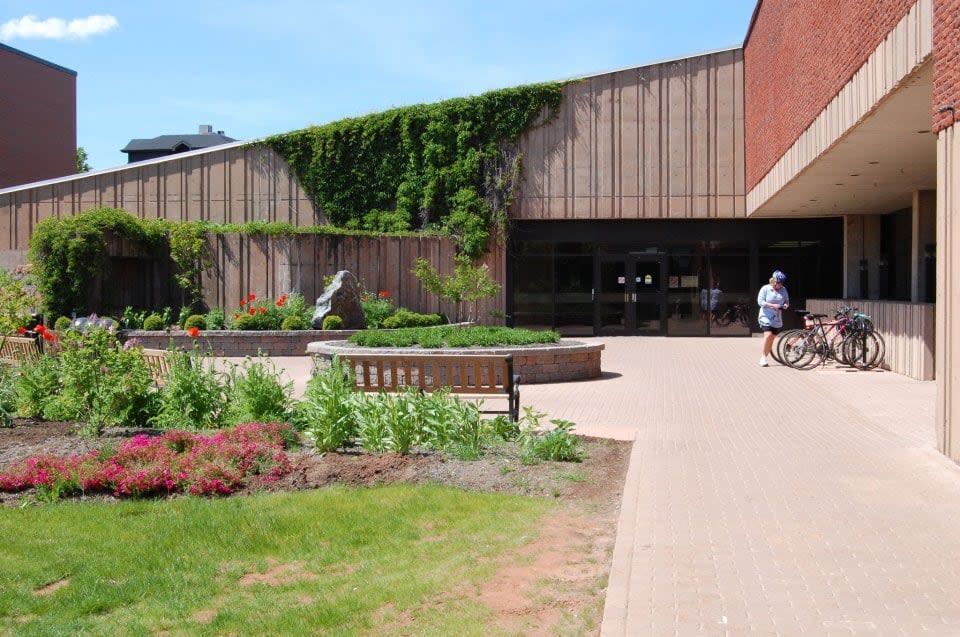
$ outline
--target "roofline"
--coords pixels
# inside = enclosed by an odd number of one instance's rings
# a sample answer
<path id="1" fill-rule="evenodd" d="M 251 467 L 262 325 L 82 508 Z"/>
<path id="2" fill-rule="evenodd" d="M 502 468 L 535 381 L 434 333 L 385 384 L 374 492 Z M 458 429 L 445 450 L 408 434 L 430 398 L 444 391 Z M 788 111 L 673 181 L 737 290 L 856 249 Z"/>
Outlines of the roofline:
<path id="1" fill-rule="evenodd" d="M 722 53 L 732 51 L 740 50 L 743 46 L 736 45 L 707 51 L 648 62 L 637 65 L 633 65 L 606 71 L 588 73 L 583 75 L 573 76 L 553 81 L 562 82 L 567 82 L 587 79 L 615 73 L 654 66 Z"/>
<path id="2" fill-rule="evenodd" d="M 8 194 L 24 190 L 28 190 L 40 187 L 49 186 L 81 179 L 119 172 L 134 167 L 149 166 L 201 155 L 240 147 L 252 144 L 264 138 L 259 138 L 254 140 L 234 142 L 170 155 L 158 158 L 150 159 L 128 163 L 115 167 L 79 173 L 0 189 L 0 195 Z"/>
<path id="3" fill-rule="evenodd" d="M 0 43 L 0 50 L 4 50 L 8 51 L 35 62 L 37 62 L 59 71 L 63 72 L 75 77 L 79 74 L 76 71 L 59 65 L 33 55 L 10 46 L 2 43 Z"/>
<path id="4" fill-rule="evenodd" d="M 743 47 L 745 50 L 751 34 L 759 13 L 763 0 L 757 0 L 757 3 L 752 14 L 750 22 L 748 26 L 747 32 L 744 38 Z"/>

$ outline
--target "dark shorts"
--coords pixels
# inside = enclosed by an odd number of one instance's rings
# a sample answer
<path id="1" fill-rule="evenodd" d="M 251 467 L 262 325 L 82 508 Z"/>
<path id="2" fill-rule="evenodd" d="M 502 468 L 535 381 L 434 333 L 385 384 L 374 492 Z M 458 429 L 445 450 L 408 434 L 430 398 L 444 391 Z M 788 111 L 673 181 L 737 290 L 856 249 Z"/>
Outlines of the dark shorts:
<path id="1" fill-rule="evenodd" d="M 765 332 L 770 332 L 774 334 L 778 334 L 783 329 L 779 327 L 765 326 L 761 326 L 762 331 Z"/>

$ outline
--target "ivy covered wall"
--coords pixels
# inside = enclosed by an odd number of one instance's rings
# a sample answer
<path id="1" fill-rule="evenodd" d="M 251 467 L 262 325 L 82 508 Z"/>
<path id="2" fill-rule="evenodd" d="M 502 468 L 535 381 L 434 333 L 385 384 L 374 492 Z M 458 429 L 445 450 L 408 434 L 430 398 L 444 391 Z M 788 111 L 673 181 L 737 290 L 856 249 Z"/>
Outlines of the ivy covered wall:
<path id="1" fill-rule="evenodd" d="M 491 232 L 502 223 L 522 167 L 517 143 L 522 133 L 551 119 L 560 104 L 563 84 L 551 82 L 493 91 L 477 96 L 400 108 L 274 136 L 263 141 L 289 162 L 316 207 L 336 226 L 367 231 L 402 231 L 435 228 L 449 233 L 462 251 L 476 258 L 487 248 Z"/>

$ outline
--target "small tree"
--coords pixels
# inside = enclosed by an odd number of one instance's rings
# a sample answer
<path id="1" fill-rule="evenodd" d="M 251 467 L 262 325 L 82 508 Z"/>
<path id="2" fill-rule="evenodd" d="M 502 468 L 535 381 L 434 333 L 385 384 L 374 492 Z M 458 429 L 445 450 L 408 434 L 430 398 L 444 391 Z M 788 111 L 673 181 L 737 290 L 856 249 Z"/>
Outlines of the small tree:
<path id="1" fill-rule="evenodd" d="M 455 257 L 454 274 L 443 276 L 424 258 L 418 258 L 413 272 L 427 290 L 442 299 L 446 299 L 456 304 L 457 312 L 456 321 L 463 320 L 463 303 L 474 303 L 471 319 L 476 318 L 478 301 L 498 294 L 501 286 L 490 277 L 488 265 L 474 266 L 469 256 L 461 254 Z"/>
<path id="2" fill-rule="evenodd" d="M 76 172 L 81 173 L 90 171 L 91 167 L 88 161 L 88 155 L 86 150 L 82 146 L 78 146 L 76 150 Z"/>

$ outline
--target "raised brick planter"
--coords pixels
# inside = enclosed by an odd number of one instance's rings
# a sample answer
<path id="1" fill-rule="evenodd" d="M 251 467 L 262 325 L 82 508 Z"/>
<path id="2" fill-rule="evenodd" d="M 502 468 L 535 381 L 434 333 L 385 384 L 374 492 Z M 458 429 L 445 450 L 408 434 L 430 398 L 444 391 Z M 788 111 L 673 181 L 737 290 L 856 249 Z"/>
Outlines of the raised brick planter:
<path id="1" fill-rule="evenodd" d="M 167 349 L 172 342 L 175 347 L 192 349 L 195 343 L 204 351 L 216 356 L 239 357 L 257 355 L 258 350 L 267 355 L 276 356 L 305 356 L 308 343 L 327 340 L 341 341 L 354 334 L 356 330 L 239 331 L 233 330 L 217 330 L 201 331 L 200 336 L 195 339 L 189 336 L 183 331 L 162 331 L 122 330 L 119 337 L 124 341 L 135 338 L 146 348 Z"/>
<path id="2" fill-rule="evenodd" d="M 329 359 L 334 353 L 369 352 L 373 349 L 378 352 L 387 353 L 403 352 L 408 354 L 415 353 L 419 355 L 454 355 L 470 353 L 499 354 L 513 353 L 514 357 L 514 369 L 521 377 L 521 384 L 550 383 L 599 377 L 601 372 L 601 352 L 604 348 L 604 344 L 587 344 L 577 341 L 562 339 L 559 344 L 487 348 L 458 348 L 436 349 L 414 348 L 361 348 L 342 340 L 338 341 L 326 339 L 308 344 L 307 350 L 312 356 Z"/>

